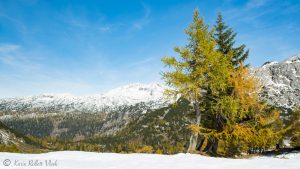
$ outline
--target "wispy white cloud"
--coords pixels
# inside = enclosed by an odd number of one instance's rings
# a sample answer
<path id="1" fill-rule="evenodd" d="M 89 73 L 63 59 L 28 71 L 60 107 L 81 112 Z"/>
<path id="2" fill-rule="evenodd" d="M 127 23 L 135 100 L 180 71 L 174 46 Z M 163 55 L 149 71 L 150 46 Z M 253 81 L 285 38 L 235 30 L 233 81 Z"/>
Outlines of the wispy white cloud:
<path id="1" fill-rule="evenodd" d="M 66 23 L 74 27 L 83 28 L 87 28 L 89 26 L 88 23 L 86 23 L 82 20 L 71 18 L 70 18 L 64 22 L 66 22 Z"/>
<path id="2" fill-rule="evenodd" d="M 43 60 L 35 55 L 43 55 L 47 54 L 38 52 L 34 54 L 29 51 L 24 49 L 21 45 L 5 43 L 1 43 L 0 46 L 0 66 L 6 69 L 1 70 L 0 77 L 1 82 L 0 85 L 0 97 L 9 97 L 29 95 L 44 93 L 63 93 L 68 92 L 74 94 L 83 94 L 92 93 L 100 87 L 94 83 L 90 83 L 89 78 L 93 77 L 95 80 L 97 75 L 91 75 L 91 70 L 89 73 L 85 72 L 79 72 L 77 75 L 77 70 L 74 72 L 63 71 L 60 67 L 51 66 L 47 65 L 47 60 Z"/>
<path id="3" fill-rule="evenodd" d="M 133 23 L 133 28 L 139 30 L 143 29 L 145 25 L 146 25 L 150 22 L 151 8 L 145 4 L 142 4 L 144 12 L 144 13 L 143 17 L 139 19 Z"/>
<path id="4" fill-rule="evenodd" d="M 262 10 L 258 10 L 258 9 L 263 7 L 268 4 L 269 0 L 251 0 L 243 6 L 241 7 L 231 8 L 228 10 L 224 10 L 223 13 L 229 20 L 233 21 L 237 22 L 235 21 L 243 22 L 254 25 L 258 25 L 259 21 L 259 18 L 264 16 L 277 10 L 277 7 L 275 6 L 269 5 L 267 9 Z"/>
<path id="5" fill-rule="evenodd" d="M 265 5 L 270 1 L 268 0 L 249 0 L 245 7 L 247 9 L 259 8 Z"/>
<path id="6" fill-rule="evenodd" d="M 14 51 L 18 49 L 19 49 L 20 46 L 19 45 L 11 44 L 0 44 L 0 52 L 7 52 Z"/>
<path id="7" fill-rule="evenodd" d="M 14 44 L 0 44 L 0 61 L 1 63 L 11 67 L 20 71 L 31 71 L 39 69 L 40 65 L 33 57 L 24 56 L 21 51 L 21 46 Z"/>
<path id="8" fill-rule="evenodd" d="M 19 29 L 15 29 L 18 31 L 22 33 L 24 33 L 28 32 L 27 26 L 21 21 L 15 17 L 13 17 L 3 13 L 0 13 L 0 21 L 3 20 L 7 22 L 9 24 L 11 24 L 18 28 Z"/>
<path id="9" fill-rule="evenodd" d="M 111 27 L 107 25 L 103 26 L 100 26 L 99 30 L 101 31 L 99 32 L 107 32 L 111 31 Z"/>
<path id="10" fill-rule="evenodd" d="M 147 58 L 146 58 L 142 60 L 138 60 L 138 61 L 127 64 L 128 65 L 126 66 L 130 68 L 140 66 L 144 66 L 152 62 L 156 62 L 155 58 L 153 57 L 149 57 Z"/>
<path id="11" fill-rule="evenodd" d="M 89 32 L 98 33 L 112 33 L 116 32 L 123 33 L 124 39 L 125 38 L 137 30 L 142 30 L 146 25 L 150 23 L 151 19 L 150 17 L 151 15 L 151 8 L 147 4 L 141 3 L 142 10 L 142 14 L 139 18 L 133 19 L 134 18 L 125 20 L 119 19 L 113 21 L 109 20 L 110 21 L 106 20 L 106 16 L 103 14 L 101 14 L 101 10 L 98 15 L 98 19 L 94 20 L 89 19 L 85 14 L 86 13 L 76 13 L 74 9 L 71 8 L 71 7 L 60 15 L 60 18 L 63 23 L 72 28 L 76 31 L 77 30 L 79 30 L 83 32 L 88 30 Z M 120 37 L 118 38 L 123 38 L 123 37 L 118 36 Z"/>
<path id="12" fill-rule="evenodd" d="M 93 16 L 97 19 L 93 20 L 92 20 L 87 16 L 85 11 L 81 11 L 79 12 L 73 8 L 71 7 L 68 8 L 68 9 L 64 11 L 61 15 L 58 16 L 63 23 L 74 28 L 82 29 L 95 30 L 99 28 L 101 29 L 102 28 L 107 27 L 107 26 L 104 21 L 105 21 L 105 16 L 99 12 L 98 12 L 96 16 Z"/>

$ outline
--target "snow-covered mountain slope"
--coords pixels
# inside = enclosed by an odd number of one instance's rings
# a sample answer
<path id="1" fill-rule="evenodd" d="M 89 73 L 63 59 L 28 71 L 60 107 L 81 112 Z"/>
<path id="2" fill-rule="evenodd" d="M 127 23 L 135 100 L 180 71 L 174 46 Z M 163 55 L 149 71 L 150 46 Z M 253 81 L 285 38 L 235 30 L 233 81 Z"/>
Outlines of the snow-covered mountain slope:
<path id="1" fill-rule="evenodd" d="M 27 154 L 5 153 L 0 153 L 0 168 L 8 168 L 15 169 L 20 168 L 24 169 L 35 168 L 43 169 L 50 168 L 65 169 L 69 168 L 76 169 L 150 169 L 218 169 L 216 168 L 225 169 L 270 169 L 300 169 L 300 153 L 295 153 L 275 156 L 263 157 L 257 157 L 250 159 L 233 159 L 209 157 L 193 154 L 160 155 L 154 154 L 126 154 L 104 153 L 79 152 L 73 151 L 61 151 L 59 152 L 54 152 L 42 154 Z"/>
<path id="2" fill-rule="evenodd" d="M 70 94 L 44 94 L 36 96 L 22 97 L 3 99 L 0 100 L 0 112 L 31 112 L 65 112 L 93 112 L 91 113 L 103 112 L 116 109 L 121 106 L 127 106 L 134 105 L 138 103 L 143 103 L 147 104 L 151 108 L 156 108 L 160 107 L 165 104 L 167 100 L 164 98 L 163 93 L 165 87 L 157 83 L 145 84 L 140 84 L 136 83 L 121 87 L 111 90 L 104 94 L 95 95 L 89 96 L 74 96 Z"/>
<path id="3" fill-rule="evenodd" d="M 261 80 L 263 88 L 263 92 L 261 95 L 261 97 L 271 104 L 279 107 L 292 108 L 296 106 L 300 106 L 300 53 L 282 62 L 268 62 L 259 68 L 252 69 L 255 76 L 256 76 Z"/>

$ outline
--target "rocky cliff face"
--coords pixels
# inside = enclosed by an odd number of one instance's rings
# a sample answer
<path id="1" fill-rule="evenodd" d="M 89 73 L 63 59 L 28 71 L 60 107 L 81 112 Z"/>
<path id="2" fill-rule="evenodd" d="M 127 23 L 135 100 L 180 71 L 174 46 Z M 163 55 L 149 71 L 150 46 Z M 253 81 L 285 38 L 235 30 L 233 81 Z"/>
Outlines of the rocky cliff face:
<path id="1" fill-rule="evenodd" d="M 254 68 L 252 69 L 255 76 L 259 78 L 263 86 L 262 91 L 261 97 L 265 100 L 270 104 L 279 107 L 287 108 L 287 109 L 295 107 L 300 105 L 300 54 L 288 59 L 282 62 L 269 62 L 265 63 L 262 67 L 258 68 Z"/>

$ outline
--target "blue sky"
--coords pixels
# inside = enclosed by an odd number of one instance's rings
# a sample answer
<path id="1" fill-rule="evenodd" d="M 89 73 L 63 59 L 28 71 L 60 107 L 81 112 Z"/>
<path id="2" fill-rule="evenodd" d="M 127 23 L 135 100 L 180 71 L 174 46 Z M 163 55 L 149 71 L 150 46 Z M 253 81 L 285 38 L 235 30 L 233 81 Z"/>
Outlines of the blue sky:
<path id="1" fill-rule="evenodd" d="M 121 85 L 138 82 L 144 83 L 155 82 L 161 82 L 160 72 L 163 68 L 160 58 L 165 55 L 175 55 L 172 48 L 186 44 L 184 30 L 191 21 L 193 9 L 198 8 L 207 23 L 213 26 L 218 12 L 222 12 L 225 20 L 237 33 L 237 44 L 245 43 L 250 50 L 250 57 L 247 61 L 253 66 L 259 66 L 268 60 L 283 60 L 295 54 L 300 53 L 300 1 L 294 0 L 279 1 L 275 0 L 222 0 L 159 0 L 147 0 L 139 1 L 133 0 L 123 1 L 112 0 L 108 1 L 94 0 L 79 1 L 55 0 L 0 0 L 0 97 L 8 97 L 39 94 L 44 93 L 71 93 L 77 95 L 96 94 Z"/>

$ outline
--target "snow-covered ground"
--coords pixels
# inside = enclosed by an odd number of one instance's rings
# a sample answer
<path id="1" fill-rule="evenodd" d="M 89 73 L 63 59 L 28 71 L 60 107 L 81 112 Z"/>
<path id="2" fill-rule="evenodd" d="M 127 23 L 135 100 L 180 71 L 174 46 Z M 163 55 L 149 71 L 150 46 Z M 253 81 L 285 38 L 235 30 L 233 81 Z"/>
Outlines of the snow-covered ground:
<path id="1" fill-rule="evenodd" d="M 40 168 L 45 169 L 45 168 L 68 169 L 300 169 L 300 153 L 296 154 L 281 155 L 276 157 L 258 157 L 250 159 L 231 159 L 207 157 L 198 155 L 185 154 L 169 155 L 139 154 L 126 154 L 104 153 L 96 153 L 69 151 L 63 151 L 61 152 L 54 152 L 42 154 L 28 154 L 6 153 L 0 153 L 0 169 L 11 168 L 27 169 L 32 168 L 36 169 Z"/>

